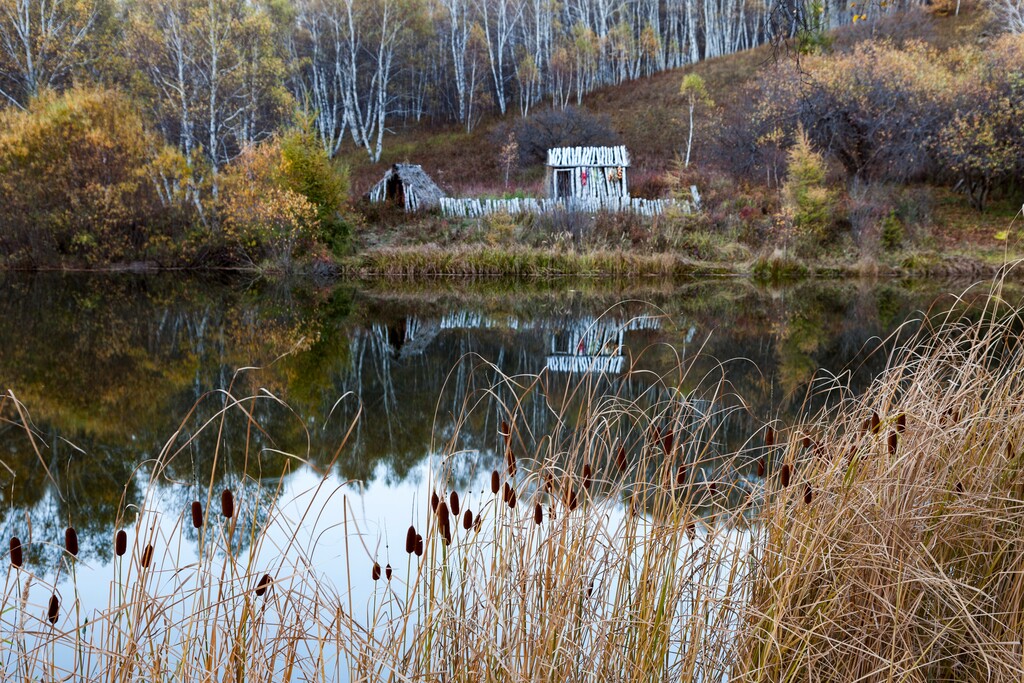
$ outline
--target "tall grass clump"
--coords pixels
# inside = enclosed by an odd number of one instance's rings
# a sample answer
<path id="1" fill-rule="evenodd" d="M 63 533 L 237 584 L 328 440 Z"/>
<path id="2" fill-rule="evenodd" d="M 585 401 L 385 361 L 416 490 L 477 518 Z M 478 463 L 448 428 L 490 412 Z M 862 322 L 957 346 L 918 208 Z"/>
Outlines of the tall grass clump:
<path id="1" fill-rule="evenodd" d="M 142 506 L 118 519 L 108 603 L 90 606 L 73 586 L 36 572 L 30 560 L 40 540 L 27 529 L 11 540 L 5 610 L 0 616 L 0 655 L 25 679 L 231 681 L 651 681 L 1019 681 L 1024 673 L 1024 410 L 1024 321 L 997 286 L 982 306 L 961 305 L 943 316 L 929 315 L 912 341 L 895 349 L 882 345 L 890 362 L 865 394 L 853 396 L 840 384 L 824 385 L 824 406 L 789 425 L 752 412 L 721 377 L 690 377 L 691 359 L 661 377 L 649 373 L 507 376 L 481 358 L 477 367 L 491 380 L 465 395 L 456 428 L 435 433 L 428 475 L 408 502 L 409 515 L 390 534 L 360 517 L 357 484 L 338 480 L 331 470 L 348 444 L 336 443 L 328 457 L 288 456 L 306 484 L 299 495 L 289 491 L 288 479 L 167 483 L 175 458 L 188 458 L 202 433 L 221 433 L 224 419 L 243 419 L 246 443 L 231 447 L 215 438 L 213 469 L 220 472 L 228 452 L 255 464 L 274 449 L 255 447 L 266 402 L 281 406 L 267 391 L 246 399 L 218 392 L 218 411 L 197 428 L 182 426 L 155 460 L 139 466 L 152 482 Z M 186 487 L 176 514 L 157 503 L 161 484 Z M 0 410 L 12 423 L 30 425 L 21 405 L 8 393 Z M 535 433 L 527 416 L 536 409 L 552 413 L 551 429 Z M 469 425 L 491 424 L 484 451 Z M 740 443 L 729 436 L 732 421 L 750 426 Z M 206 513 L 219 495 L 222 514 Z"/>

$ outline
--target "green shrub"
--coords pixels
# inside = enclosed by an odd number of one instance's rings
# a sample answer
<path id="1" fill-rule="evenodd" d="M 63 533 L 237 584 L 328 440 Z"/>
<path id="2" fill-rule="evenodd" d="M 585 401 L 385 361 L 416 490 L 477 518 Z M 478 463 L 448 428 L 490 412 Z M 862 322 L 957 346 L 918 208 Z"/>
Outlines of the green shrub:
<path id="1" fill-rule="evenodd" d="M 894 209 L 881 221 L 881 243 L 883 248 L 887 251 L 892 251 L 897 249 L 902 245 L 904 234 L 902 222 L 899 218 Z"/>

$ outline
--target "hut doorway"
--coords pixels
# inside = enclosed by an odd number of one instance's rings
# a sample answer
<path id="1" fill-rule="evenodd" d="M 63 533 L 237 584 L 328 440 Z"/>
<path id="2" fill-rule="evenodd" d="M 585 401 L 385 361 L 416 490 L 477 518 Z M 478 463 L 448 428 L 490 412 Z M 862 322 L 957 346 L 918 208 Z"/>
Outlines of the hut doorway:
<path id="1" fill-rule="evenodd" d="M 394 201 L 403 207 L 405 204 L 405 196 L 404 185 L 399 174 L 395 173 L 390 176 L 386 181 L 385 196 L 385 201 Z"/>
<path id="2" fill-rule="evenodd" d="M 571 197 L 572 191 L 572 180 L 571 175 L 572 171 L 569 169 L 564 170 L 557 170 L 555 173 L 555 197 L 559 199 L 567 199 Z"/>

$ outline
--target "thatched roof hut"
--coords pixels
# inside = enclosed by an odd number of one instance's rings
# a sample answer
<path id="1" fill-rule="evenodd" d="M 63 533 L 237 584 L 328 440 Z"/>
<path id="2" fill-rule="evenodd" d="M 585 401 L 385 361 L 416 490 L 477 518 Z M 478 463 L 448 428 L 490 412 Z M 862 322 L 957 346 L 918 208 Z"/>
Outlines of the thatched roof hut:
<path id="1" fill-rule="evenodd" d="M 410 212 L 438 206 L 444 193 L 425 172 L 419 164 L 394 164 L 370 191 L 368 196 L 371 203 L 378 203 L 392 201 L 402 203 L 405 211 Z"/>

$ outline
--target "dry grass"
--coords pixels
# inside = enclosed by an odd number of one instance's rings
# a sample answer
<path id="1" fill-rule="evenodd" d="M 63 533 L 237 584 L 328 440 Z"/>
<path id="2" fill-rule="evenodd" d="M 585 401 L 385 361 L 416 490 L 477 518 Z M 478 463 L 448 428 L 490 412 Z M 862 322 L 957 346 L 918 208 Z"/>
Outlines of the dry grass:
<path id="1" fill-rule="evenodd" d="M 108 607 L 89 613 L 75 594 L 32 603 L 29 584 L 44 582 L 27 566 L 8 569 L 5 611 L 0 619 L 0 654 L 18 680 L 199 680 L 648 681 L 652 680 L 835 681 L 1019 681 L 1024 673 L 1024 410 L 1024 322 L 996 285 L 983 308 L 961 309 L 923 328 L 915 345 L 893 352 L 887 369 L 864 396 L 846 396 L 841 385 L 823 387 L 839 400 L 796 425 L 759 428 L 739 452 L 725 452 L 720 434 L 732 412 L 743 408 L 724 383 L 710 381 L 701 395 L 679 393 L 688 364 L 667 377 L 642 377 L 647 390 L 627 394 L 622 383 L 590 375 L 569 386 L 548 376 L 501 377 L 485 394 L 467 395 L 461 425 L 495 398 L 500 404 L 494 463 L 473 477 L 484 491 L 454 491 L 452 472 L 465 464 L 459 431 L 438 436 L 430 451 L 441 455 L 422 491 L 436 501 L 406 534 L 406 562 L 377 555 L 344 490 L 328 473 L 316 484 L 330 499 L 294 515 L 279 507 L 281 492 L 240 485 L 229 500 L 211 480 L 200 502 L 205 516 L 185 505 L 176 523 L 160 525 L 154 498 L 171 460 L 187 456 L 192 436 L 176 435 L 148 470 L 153 487 L 134 524 L 134 550 L 117 561 Z M 329 535 L 344 539 L 342 581 L 336 585 L 315 571 L 315 548 Z M 241 412 L 256 431 L 257 402 L 277 400 L 265 395 L 239 400 L 219 393 L 225 411 L 203 427 L 216 431 L 224 414 Z M 524 412 L 534 404 L 556 413 L 552 433 L 531 434 Z M 197 522 L 196 560 L 162 551 Z M 0 407 L 12 422 L 29 425 L 22 406 L 8 393 Z M 372 587 L 363 606 L 356 596 L 358 582 Z M 284 537 L 264 532 L 276 523 L 289 525 Z"/>

